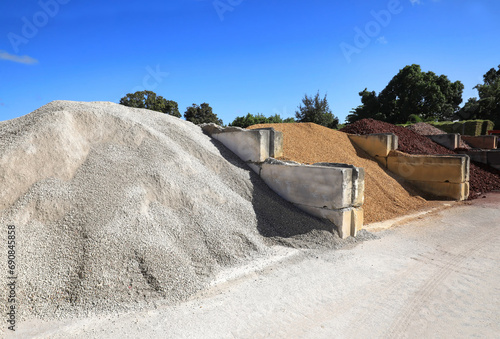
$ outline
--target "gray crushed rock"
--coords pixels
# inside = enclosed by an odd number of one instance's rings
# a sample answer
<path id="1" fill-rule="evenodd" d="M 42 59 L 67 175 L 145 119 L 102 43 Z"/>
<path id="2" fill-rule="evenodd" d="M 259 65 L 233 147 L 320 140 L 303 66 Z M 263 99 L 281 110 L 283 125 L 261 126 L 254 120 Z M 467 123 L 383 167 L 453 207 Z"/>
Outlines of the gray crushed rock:
<path id="1" fill-rule="evenodd" d="M 17 321 L 28 317 L 55 318 L 124 311 L 183 301 L 206 287 L 220 270 L 271 254 L 271 246 L 280 245 L 297 248 L 337 248 L 371 238 L 361 231 L 359 239 L 351 238 L 345 241 L 338 238 L 331 223 L 309 216 L 276 195 L 235 155 L 203 133 L 201 128 L 183 120 L 153 111 L 130 108 L 113 103 L 54 101 L 27 115 L 0 124 L 0 213 L 2 253 L 6 253 L 7 234 L 6 225 L 16 226 Z M 2 272 L 8 271 L 5 257 L 0 262 Z M 6 286 L 6 274 L 0 274 L 0 285 Z M 8 304 L 2 293 L 2 309 L 6 312 Z"/>

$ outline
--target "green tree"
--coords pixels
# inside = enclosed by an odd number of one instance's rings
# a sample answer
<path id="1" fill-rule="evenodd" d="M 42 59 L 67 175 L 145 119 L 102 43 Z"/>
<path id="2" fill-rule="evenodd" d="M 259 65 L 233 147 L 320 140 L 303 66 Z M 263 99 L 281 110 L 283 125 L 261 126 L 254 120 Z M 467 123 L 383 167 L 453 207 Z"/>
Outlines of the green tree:
<path id="1" fill-rule="evenodd" d="M 129 93 L 125 96 L 121 98 L 119 103 L 126 106 L 138 108 L 142 108 L 157 111 L 177 117 L 182 117 L 179 111 L 177 102 L 171 100 L 167 100 L 153 92 L 145 90 L 146 91 L 138 91 L 134 93 Z"/>
<path id="2" fill-rule="evenodd" d="M 401 69 L 391 80 L 378 96 L 373 92 L 364 91 L 359 93 L 363 104 L 352 111 L 348 118 L 350 122 L 369 117 L 392 123 L 406 123 L 411 115 L 415 114 L 424 120 L 450 120 L 459 109 L 462 99 L 463 85 L 460 81 L 452 82 L 444 75 L 439 76 L 432 72 L 422 72 L 419 65 L 414 64 Z"/>
<path id="3" fill-rule="evenodd" d="M 273 115 L 269 117 L 265 117 L 264 115 L 259 113 L 255 115 L 248 113 L 246 116 L 238 117 L 231 123 L 228 125 L 237 127 L 246 128 L 253 125 L 259 124 L 282 123 L 288 123 L 295 122 L 294 118 L 289 118 L 283 119 L 277 114 Z"/>
<path id="4" fill-rule="evenodd" d="M 374 91 L 370 92 L 365 88 L 362 92 L 358 92 L 361 98 L 362 105 L 359 106 L 349 113 L 351 113 L 346 117 L 347 123 L 352 123 L 359 120 L 368 118 L 372 118 L 378 120 L 385 120 L 385 118 L 380 111 L 380 106 L 379 99 L 377 95 Z"/>
<path id="5" fill-rule="evenodd" d="M 483 75 L 483 79 L 484 83 L 476 85 L 474 88 L 478 90 L 479 99 L 475 97 L 469 99 L 461 110 L 457 113 L 456 118 L 463 120 L 481 119 L 486 120 L 490 120 L 494 122 L 496 127 L 494 128 L 500 128 L 500 64 L 497 71 L 495 68 L 490 69 L 487 73 Z"/>
<path id="6" fill-rule="evenodd" d="M 484 119 L 492 120 L 497 128 L 500 128 L 500 64 L 497 71 L 493 68 L 491 69 L 483 76 L 484 82 L 483 84 L 479 84 L 474 87 L 478 90 L 479 98 L 479 118 Z"/>
<path id="7" fill-rule="evenodd" d="M 203 103 L 200 105 L 193 104 L 189 108 L 188 106 L 184 115 L 186 120 L 198 125 L 198 124 L 209 123 L 214 123 L 218 125 L 222 125 L 223 123 L 212 110 L 208 103 Z"/>
<path id="8" fill-rule="evenodd" d="M 314 123 L 331 128 L 337 128 L 339 122 L 338 118 L 333 115 L 329 107 L 326 94 L 324 98 L 320 99 L 319 91 L 314 97 L 310 97 L 306 94 L 302 100 L 303 107 L 301 104 L 298 108 L 298 111 L 296 111 L 296 118 L 298 122 L 310 122 Z"/>

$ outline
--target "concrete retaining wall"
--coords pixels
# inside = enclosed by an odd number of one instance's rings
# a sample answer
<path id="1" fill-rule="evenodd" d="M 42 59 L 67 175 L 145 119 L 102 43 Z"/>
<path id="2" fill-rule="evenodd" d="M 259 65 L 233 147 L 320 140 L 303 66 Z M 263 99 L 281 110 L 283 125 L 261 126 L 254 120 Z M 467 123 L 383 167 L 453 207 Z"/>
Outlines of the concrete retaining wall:
<path id="1" fill-rule="evenodd" d="M 362 228 L 363 222 L 364 182 L 364 169 L 344 164 L 320 163 L 312 165 L 304 165 L 293 162 L 285 162 L 274 159 L 274 157 L 281 157 L 283 153 L 283 134 L 271 128 L 252 130 L 231 127 L 226 129 L 213 124 L 202 125 L 203 131 L 222 143 L 248 164 L 264 181 L 276 193 L 311 215 L 330 220 L 337 228 L 340 237 L 355 236 L 358 230 Z"/>
<path id="2" fill-rule="evenodd" d="M 443 134 L 439 135 L 428 135 L 426 136 L 435 142 L 451 150 L 454 150 L 458 148 L 460 144 L 460 135 L 458 134 Z"/>
<path id="3" fill-rule="evenodd" d="M 490 166 L 499 170 L 500 170 L 500 150 L 496 149 L 498 150 L 480 150 L 464 151 L 463 153 L 469 156 L 471 160 L 472 161 L 479 162 Z"/>
<path id="4" fill-rule="evenodd" d="M 486 149 L 497 149 L 497 141 L 498 137 L 494 135 L 490 135 L 488 136 L 462 136 L 462 139 L 466 142 L 471 146 L 475 148 Z"/>
<path id="5" fill-rule="evenodd" d="M 469 176 L 470 160 L 468 156 L 461 155 L 453 156 L 428 156 L 410 155 L 396 151 L 397 145 L 397 136 L 393 134 L 373 134 L 364 136 L 354 135 L 349 135 L 350 140 L 376 159 L 384 167 L 411 183 L 425 192 L 430 193 L 439 197 L 448 198 L 456 200 L 463 200 L 467 199 L 469 192 Z M 455 141 L 456 137 L 453 133 L 451 138 Z"/>
<path id="6" fill-rule="evenodd" d="M 467 199 L 469 192 L 469 176 L 470 160 L 468 156 L 460 155 L 447 156 L 419 155 L 410 155 L 397 151 L 393 151 L 387 158 L 387 168 L 392 172 L 403 178 L 417 187 L 424 191 L 443 198 L 450 198 L 456 200 L 463 200 Z"/>
<path id="7" fill-rule="evenodd" d="M 395 134 L 389 133 L 385 133 L 383 134 L 357 135 L 349 135 L 350 140 L 365 151 L 372 157 L 387 157 L 392 150 L 397 150 L 398 146 L 398 138 Z"/>
<path id="8" fill-rule="evenodd" d="M 364 201 L 364 169 L 348 165 L 324 163 L 309 165 L 305 165 L 293 162 L 285 162 L 269 158 L 262 165 L 260 175 L 269 187 L 279 195 L 312 215 L 332 221 L 338 228 L 339 235 L 344 238 L 350 235 L 355 235 L 357 231 L 363 227 L 362 205 Z"/>

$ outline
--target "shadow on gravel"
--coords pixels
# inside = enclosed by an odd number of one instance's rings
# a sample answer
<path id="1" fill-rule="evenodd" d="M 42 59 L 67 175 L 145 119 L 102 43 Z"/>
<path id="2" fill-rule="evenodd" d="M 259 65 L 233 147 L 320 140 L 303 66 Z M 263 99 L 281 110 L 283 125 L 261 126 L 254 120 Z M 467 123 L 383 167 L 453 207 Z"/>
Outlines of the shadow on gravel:
<path id="1" fill-rule="evenodd" d="M 307 248 L 340 248 L 347 244 L 355 243 L 359 240 L 367 240 L 372 238 L 369 232 L 362 231 L 358 237 L 343 240 L 339 238 L 334 224 L 327 220 L 314 217 L 304 212 L 291 203 L 282 198 L 268 187 L 263 180 L 238 157 L 221 143 L 215 139 L 211 139 L 212 142 L 226 160 L 233 165 L 248 172 L 252 185 L 252 195 L 251 199 L 257 220 L 257 227 L 260 234 L 273 242 L 273 243 L 292 247 Z"/>

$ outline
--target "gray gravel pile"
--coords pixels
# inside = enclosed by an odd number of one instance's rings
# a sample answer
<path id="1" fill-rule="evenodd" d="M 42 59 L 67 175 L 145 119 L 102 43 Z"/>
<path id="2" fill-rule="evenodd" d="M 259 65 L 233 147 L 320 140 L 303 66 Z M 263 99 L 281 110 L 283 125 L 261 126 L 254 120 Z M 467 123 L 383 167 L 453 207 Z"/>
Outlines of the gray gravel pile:
<path id="1" fill-rule="evenodd" d="M 54 101 L 25 116 L 0 124 L 0 212 L 2 253 L 6 253 L 7 234 L 6 225 L 14 225 L 16 229 L 17 320 L 28 317 L 57 317 L 119 311 L 184 300 L 206 286 L 221 269 L 270 254 L 270 245 L 282 244 L 288 246 L 306 248 L 336 247 L 345 244 L 332 232 L 333 224 L 306 215 L 278 197 L 234 155 L 202 133 L 200 128 L 188 122 L 161 113 L 102 102 L 91 103 Z M 7 271 L 6 254 L 0 262 L 2 273 Z M 6 293 L 2 293 L 3 312 L 7 308 Z M 0 284 L 5 287 L 6 275 L 1 273 Z"/>
<path id="2" fill-rule="evenodd" d="M 421 135 L 438 135 L 445 134 L 447 133 L 438 128 L 430 124 L 421 122 L 422 123 L 418 123 L 407 126 L 407 128 Z M 459 148 L 468 149 L 470 149 L 470 146 L 465 142 L 461 139 L 460 138 Z"/>
<path id="3" fill-rule="evenodd" d="M 431 124 L 420 122 L 421 123 L 417 123 L 407 126 L 408 129 L 412 130 L 421 135 L 436 135 L 445 134 L 447 133 L 443 131 L 436 127 L 431 125 Z"/>

